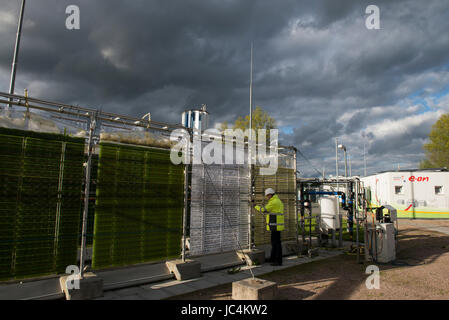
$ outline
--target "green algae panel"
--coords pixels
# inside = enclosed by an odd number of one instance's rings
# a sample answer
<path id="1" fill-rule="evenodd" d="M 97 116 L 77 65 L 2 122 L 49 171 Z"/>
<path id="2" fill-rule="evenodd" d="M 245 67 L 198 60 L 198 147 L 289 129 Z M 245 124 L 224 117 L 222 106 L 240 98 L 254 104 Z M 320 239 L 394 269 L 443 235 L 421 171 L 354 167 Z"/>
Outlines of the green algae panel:
<path id="1" fill-rule="evenodd" d="M 67 265 L 76 264 L 77 258 L 77 245 L 81 189 L 83 170 L 84 139 L 73 138 L 61 135 L 0 128 L 0 229 L 0 280 L 20 279 L 64 272 Z"/>
<path id="2" fill-rule="evenodd" d="M 261 175 L 257 165 L 253 173 L 254 175 L 255 201 L 257 205 L 266 205 L 267 202 L 264 193 L 266 188 L 273 188 L 283 203 L 284 207 L 284 231 L 281 232 L 281 239 L 284 241 L 292 240 L 296 239 L 296 177 L 295 170 L 284 168 L 278 168 L 276 174 L 272 175 Z M 256 212 L 254 216 L 254 230 L 253 237 L 255 245 L 271 244 L 271 232 L 266 230 L 266 221 L 264 216 Z"/>
<path id="3" fill-rule="evenodd" d="M 180 165 L 173 165 L 170 160 L 170 151 L 152 148 L 118 144 L 101 143 L 98 167 L 97 194 L 95 213 L 92 268 L 97 269 L 129 265 L 152 261 L 160 261 L 180 256 L 181 251 L 182 221 L 184 202 L 184 167 Z"/>

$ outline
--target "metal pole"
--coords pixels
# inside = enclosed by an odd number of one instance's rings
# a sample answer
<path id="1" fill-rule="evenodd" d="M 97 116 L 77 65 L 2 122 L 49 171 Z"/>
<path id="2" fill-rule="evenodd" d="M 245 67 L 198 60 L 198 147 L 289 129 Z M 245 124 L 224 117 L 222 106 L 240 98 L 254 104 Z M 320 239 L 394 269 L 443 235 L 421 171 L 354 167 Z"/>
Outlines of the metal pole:
<path id="1" fill-rule="evenodd" d="M 305 214 L 304 203 L 305 199 L 304 192 L 305 192 L 304 183 L 301 183 L 300 181 L 300 187 L 299 185 L 300 191 L 300 205 L 301 225 L 301 230 L 302 240 L 301 249 L 301 253 L 302 255 L 304 251 L 305 241 Z"/>
<path id="2" fill-rule="evenodd" d="M 338 204 L 339 222 L 340 226 L 339 235 L 339 247 L 342 247 L 343 245 L 343 236 L 342 238 L 343 233 L 342 218 L 342 214 L 339 209 L 340 209 L 340 206 Z M 345 163 L 345 178 L 347 178 L 347 154 L 346 147 L 343 148 L 344 153 Z M 344 189 L 346 193 L 347 195 L 348 193 L 348 182 L 346 179 L 345 183 L 345 187 Z M 349 196 L 346 200 L 347 202 L 348 200 Z"/>
<path id="3" fill-rule="evenodd" d="M 80 277 L 83 278 L 84 268 L 84 260 L 86 253 L 86 237 L 87 223 L 87 219 L 89 200 L 90 185 L 91 167 L 91 162 L 94 142 L 93 137 L 95 133 L 97 117 L 97 113 L 93 114 L 95 115 L 91 115 L 90 122 L 89 136 L 88 143 L 88 159 L 86 168 L 85 179 L 84 205 L 83 215 L 82 230 L 82 237 L 80 255 Z"/>
<path id="4" fill-rule="evenodd" d="M 310 197 L 310 195 L 309 195 L 307 200 L 309 204 L 309 238 L 309 249 L 312 249 L 312 205 Z"/>
<path id="5" fill-rule="evenodd" d="M 337 215 L 340 222 L 340 215 L 339 210 L 340 204 L 338 192 L 339 192 L 339 181 L 338 155 L 338 138 L 336 138 L 336 171 L 337 189 Z M 332 245 L 335 246 L 335 231 L 336 233 L 335 227 L 332 231 Z M 340 224 L 340 228 L 341 230 L 341 226 Z M 337 220 L 337 217 L 336 218 Z"/>
<path id="6" fill-rule="evenodd" d="M 344 149 L 345 164 L 345 177 L 347 177 L 347 152 L 345 147 Z"/>
<path id="7" fill-rule="evenodd" d="M 368 234 L 368 226 L 367 209 L 367 205 L 366 201 L 364 184 L 363 182 L 362 186 L 363 194 L 363 198 L 362 205 L 363 203 L 362 211 L 364 222 L 364 245 L 365 249 L 364 251 L 365 261 L 369 261 L 369 253 Z"/>
<path id="8" fill-rule="evenodd" d="M 360 181 L 358 180 L 356 180 L 356 184 L 355 188 L 356 194 L 355 205 L 355 209 L 356 229 L 356 237 L 357 257 L 357 263 L 360 263 L 360 258 L 359 239 L 359 218 L 358 213 L 359 211 L 358 206 L 360 185 Z"/>
<path id="9" fill-rule="evenodd" d="M 367 176 L 366 169 L 366 157 L 365 142 L 365 136 L 364 138 L 364 174 L 365 178 Z"/>
<path id="10" fill-rule="evenodd" d="M 25 0 L 22 0 L 21 8 L 20 11 L 18 27 L 17 31 L 15 47 L 13 60 L 11 73 L 10 84 L 10 88 L 9 92 L 10 94 L 14 94 L 15 82 L 18 59 L 18 55 L 20 46 L 20 41 L 22 29 L 24 12 L 25 4 Z M 13 107 L 10 103 L 9 108 Z M 9 101 L 12 101 L 12 98 L 10 98 Z"/>
<path id="11" fill-rule="evenodd" d="M 339 221 L 339 247 L 341 247 L 343 246 L 343 242 L 342 236 L 343 232 L 342 219 L 342 212 L 340 210 L 340 203 L 338 200 L 337 205 L 337 210 Z M 337 199 L 339 199 L 338 197 L 337 195 Z"/>
<path id="12" fill-rule="evenodd" d="M 249 120 L 249 127 L 250 131 L 249 138 L 251 141 L 252 135 L 252 131 L 251 133 L 252 127 L 252 92 L 253 74 L 253 44 L 251 41 L 251 57 L 250 76 L 250 101 L 249 105 L 250 109 Z"/>
<path id="13" fill-rule="evenodd" d="M 336 143 L 336 172 L 337 188 L 337 192 L 338 190 L 338 174 L 339 176 L 338 169 L 338 138 L 335 139 Z"/>
<path id="14" fill-rule="evenodd" d="M 193 133 L 189 130 L 188 129 L 189 139 L 187 142 L 187 146 L 186 151 L 188 154 L 185 155 L 185 170 L 184 177 L 185 181 L 184 186 L 184 199 L 183 222 L 183 238 L 182 257 L 182 261 L 185 262 L 186 254 L 186 247 L 187 227 L 187 219 L 188 197 L 188 179 L 189 175 L 188 174 L 190 165 L 190 161 L 188 161 L 188 160 L 192 154 L 190 150 L 193 142 L 192 139 L 192 135 Z"/>
<path id="15" fill-rule="evenodd" d="M 252 154 L 251 149 L 253 136 L 252 138 L 252 93 L 253 71 L 253 42 L 251 42 L 251 55 L 250 78 L 249 106 L 250 108 L 249 121 L 249 140 L 248 146 L 249 164 L 248 162 L 249 167 L 250 197 L 251 202 L 250 203 L 250 208 L 248 216 L 248 249 L 251 253 L 252 247 L 252 229 L 251 218 L 253 209 L 252 202 L 253 198 L 252 191 L 252 184 L 253 186 L 252 179 Z"/>
<path id="16" fill-rule="evenodd" d="M 297 206 L 298 202 L 298 193 L 297 186 L 296 182 L 297 182 L 296 176 L 297 168 L 297 151 L 295 148 L 294 159 L 294 168 L 295 172 L 294 176 L 294 180 L 295 200 L 295 217 L 296 237 L 296 246 L 297 254 L 299 254 L 299 237 L 298 218 L 298 210 Z"/>
<path id="17" fill-rule="evenodd" d="M 349 161 L 349 176 L 352 177 L 352 168 L 350 155 L 348 155 Z"/>
<path id="18" fill-rule="evenodd" d="M 186 254 L 186 247 L 187 227 L 187 220 L 188 192 L 188 174 L 189 164 L 185 164 L 185 168 L 184 177 L 185 181 L 184 186 L 184 200 L 183 221 L 183 238 L 182 257 L 182 261 L 185 262 Z M 189 148 L 186 149 L 189 150 Z"/>

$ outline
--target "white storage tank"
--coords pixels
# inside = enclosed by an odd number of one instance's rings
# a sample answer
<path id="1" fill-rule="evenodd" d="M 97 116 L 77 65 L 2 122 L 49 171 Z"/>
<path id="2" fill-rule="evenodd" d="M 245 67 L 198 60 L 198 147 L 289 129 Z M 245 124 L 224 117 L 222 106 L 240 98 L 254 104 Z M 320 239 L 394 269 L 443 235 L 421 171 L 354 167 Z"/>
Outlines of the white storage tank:
<path id="1" fill-rule="evenodd" d="M 337 196 L 329 196 L 327 197 L 321 197 L 319 200 L 321 211 L 321 225 L 324 230 L 329 230 L 331 229 L 336 230 L 340 228 L 337 209 L 338 201 Z"/>

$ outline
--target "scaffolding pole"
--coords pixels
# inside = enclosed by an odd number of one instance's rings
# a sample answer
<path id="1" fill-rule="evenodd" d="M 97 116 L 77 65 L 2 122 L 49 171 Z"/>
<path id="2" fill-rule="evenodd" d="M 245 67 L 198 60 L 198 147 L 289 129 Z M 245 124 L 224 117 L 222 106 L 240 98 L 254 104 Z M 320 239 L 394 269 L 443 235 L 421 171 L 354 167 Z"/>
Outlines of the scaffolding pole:
<path id="1" fill-rule="evenodd" d="M 87 220 L 89 201 L 90 184 L 91 168 L 91 164 L 93 149 L 95 143 L 94 138 L 95 133 L 97 124 L 97 113 L 91 114 L 89 126 L 88 151 L 88 158 L 86 167 L 85 178 L 84 206 L 83 214 L 82 229 L 82 237 L 80 253 L 80 278 L 83 279 L 86 250 L 87 234 L 86 236 L 87 226 Z"/>
<path id="2" fill-rule="evenodd" d="M 294 179 L 295 189 L 294 187 L 295 193 L 295 229 L 296 233 L 295 237 L 296 241 L 296 247 L 297 255 L 299 255 L 299 237 L 298 218 L 298 207 L 297 209 L 298 201 L 298 195 L 296 182 L 297 178 L 296 179 L 297 169 L 297 151 L 295 148 L 294 159 L 294 173 L 295 171 L 294 177 L 295 181 Z"/>
<path id="3" fill-rule="evenodd" d="M 188 195 L 188 174 L 189 164 L 185 164 L 184 177 L 185 181 L 184 182 L 184 200 L 183 221 L 183 235 L 182 256 L 182 261 L 185 262 L 186 260 L 186 247 L 187 227 L 187 215 L 188 199 L 187 201 Z"/>

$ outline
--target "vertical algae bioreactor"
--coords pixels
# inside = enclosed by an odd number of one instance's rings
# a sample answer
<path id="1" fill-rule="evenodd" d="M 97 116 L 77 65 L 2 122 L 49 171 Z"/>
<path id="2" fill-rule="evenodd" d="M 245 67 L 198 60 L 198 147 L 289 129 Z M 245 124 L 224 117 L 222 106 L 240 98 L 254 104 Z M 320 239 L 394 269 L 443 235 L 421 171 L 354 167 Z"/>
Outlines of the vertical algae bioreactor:
<path id="1" fill-rule="evenodd" d="M 96 269 L 128 265 L 152 261 L 160 261 L 178 257 L 181 253 L 182 221 L 184 202 L 184 166 L 172 164 L 170 160 L 170 150 L 123 144 L 101 142 L 100 147 L 98 170 L 97 198 L 95 214 L 92 267 Z"/>
<path id="2" fill-rule="evenodd" d="M 0 279 L 20 279 L 64 272 L 67 266 L 76 264 L 77 258 L 79 215 L 81 207 L 81 193 L 83 174 L 84 139 L 69 137 L 64 135 L 0 128 L 0 186 Z"/>

